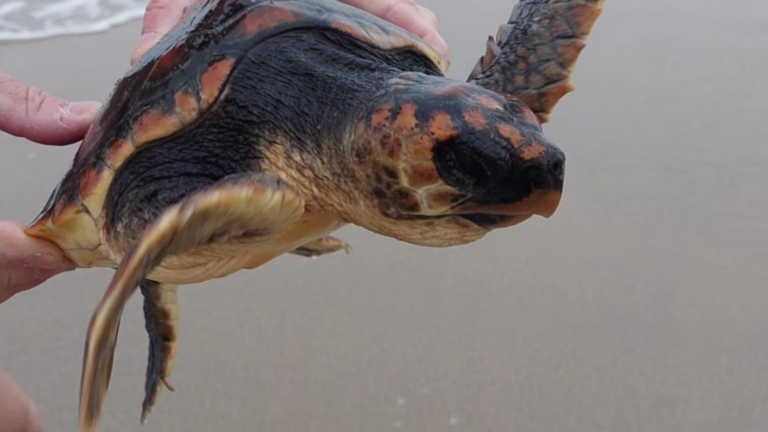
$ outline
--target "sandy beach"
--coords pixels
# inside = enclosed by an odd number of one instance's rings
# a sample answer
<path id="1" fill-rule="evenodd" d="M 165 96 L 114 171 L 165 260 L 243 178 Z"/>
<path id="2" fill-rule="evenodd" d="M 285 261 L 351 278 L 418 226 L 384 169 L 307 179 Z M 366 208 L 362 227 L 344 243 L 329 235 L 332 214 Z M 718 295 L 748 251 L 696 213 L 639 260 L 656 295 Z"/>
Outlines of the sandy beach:
<path id="1" fill-rule="evenodd" d="M 768 92 L 765 85 L 768 4 L 752 0 L 739 3 L 659 0 L 629 1 L 609 0 L 579 62 L 574 79 L 576 91 L 561 101 L 544 131 L 568 154 L 564 200 L 556 215 L 492 234 L 478 243 L 454 249 L 417 248 L 350 227 L 337 233 L 355 247 L 350 255 L 338 254 L 313 260 L 287 255 L 259 269 L 180 289 L 181 329 L 178 353 L 170 381 L 176 392 L 163 391 L 145 426 L 139 424 L 147 349 L 140 295 L 134 296 L 123 317 L 112 381 L 99 431 L 116 431 L 443 432 L 754 432 L 768 430 L 768 158 Z M 46 431 L 76 431 L 82 351 L 87 323 L 113 272 L 106 270 L 79 270 L 53 278 L 41 287 L 0 305 L 0 362 L 37 403 Z M 103 100 L 126 68 L 141 25 L 136 21 L 103 33 L 0 45 L 0 68 L 65 98 Z M 34 145 L 0 134 L 0 218 L 27 222 L 37 214 L 77 149 Z M 515 1 L 424 0 L 437 14 L 452 52 L 452 77 L 465 78 L 484 48 L 485 40 L 509 14 Z"/>

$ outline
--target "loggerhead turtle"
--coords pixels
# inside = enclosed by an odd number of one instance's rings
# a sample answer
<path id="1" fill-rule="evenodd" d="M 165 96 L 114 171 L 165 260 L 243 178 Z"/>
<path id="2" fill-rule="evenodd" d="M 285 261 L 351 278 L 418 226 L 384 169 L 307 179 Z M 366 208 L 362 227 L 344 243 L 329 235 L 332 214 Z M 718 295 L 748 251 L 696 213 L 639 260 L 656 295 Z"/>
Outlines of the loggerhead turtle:
<path id="1" fill-rule="evenodd" d="M 84 355 L 80 397 L 80 432 L 89 432 L 96 427 L 109 382 L 122 308 L 138 286 L 143 296 L 149 352 L 142 423 L 171 371 L 177 336 L 177 287 L 257 267 L 285 252 L 314 257 L 349 247 L 329 234 L 348 223 L 414 245 L 445 247 L 477 241 L 492 230 L 515 225 L 535 215 L 550 217 L 562 198 L 565 154 L 543 136 L 542 125 L 559 99 L 572 90 L 570 75 L 604 0 L 521 0 L 486 48 L 466 82 L 446 77 L 448 63 L 410 32 L 334 0 L 204 0 L 121 79 L 82 142 L 70 168 L 26 233 L 55 242 L 78 267 L 111 267 L 117 270 L 90 321 Z"/>

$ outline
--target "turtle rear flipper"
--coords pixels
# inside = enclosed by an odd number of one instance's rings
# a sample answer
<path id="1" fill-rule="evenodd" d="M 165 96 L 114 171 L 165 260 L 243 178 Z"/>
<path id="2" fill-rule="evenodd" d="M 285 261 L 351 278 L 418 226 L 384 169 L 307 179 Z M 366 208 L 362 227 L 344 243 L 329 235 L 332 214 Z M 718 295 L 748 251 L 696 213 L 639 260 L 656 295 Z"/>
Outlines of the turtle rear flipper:
<path id="1" fill-rule="evenodd" d="M 191 252 L 196 248 L 224 243 L 237 239 L 250 239 L 254 245 L 261 240 L 267 240 L 289 229 L 303 215 L 304 199 L 278 178 L 264 174 L 237 174 L 223 179 L 211 186 L 189 195 L 176 204 L 167 208 L 141 234 L 125 254 L 91 320 L 86 341 L 80 396 L 80 432 L 89 432 L 96 427 L 109 383 L 116 341 L 123 308 L 137 287 L 153 269 L 166 257 Z M 157 375 L 149 364 L 148 375 Z M 147 386 L 149 390 L 156 389 L 156 383 Z M 155 320 L 158 325 L 163 321 Z"/>
<path id="2" fill-rule="evenodd" d="M 177 285 L 173 284 L 164 284 L 145 279 L 140 282 L 140 289 L 144 299 L 145 326 L 149 339 L 148 360 L 146 373 L 145 396 L 142 406 L 141 423 L 144 423 L 151 409 L 154 405 L 161 384 L 173 392 L 173 387 L 167 382 L 167 378 L 170 374 L 175 356 L 176 342 L 178 331 L 178 320 Z"/>
<path id="3" fill-rule="evenodd" d="M 547 122 L 552 109 L 563 96 L 573 90 L 570 78 L 577 59 L 585 45 L 585 41 L 602 10 L 603 0 L 521 0 L 514 8 L 507 23 L 500 26 L 495 39 L 489 36 L 485 54 L 479 59 L 467 80 L 495 91 L 516 97 L 529 106 L 543 124 Z"/>

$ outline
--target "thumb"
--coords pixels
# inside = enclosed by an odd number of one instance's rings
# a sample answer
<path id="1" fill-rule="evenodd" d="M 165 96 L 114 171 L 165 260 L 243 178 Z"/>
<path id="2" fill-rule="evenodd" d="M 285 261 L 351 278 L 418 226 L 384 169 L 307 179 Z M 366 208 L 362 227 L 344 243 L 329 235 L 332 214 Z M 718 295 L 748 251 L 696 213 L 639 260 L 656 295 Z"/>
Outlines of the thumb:
<path id="1" fill-rule="evenodd" d="M 9 221 L 0 221 L 0 303 L 20 292 L 35 287 L 56 274 L 75 269 L 73 263 L 66 258 L 58 247 L 52 243 L 45 240 L 26 235 L 19 224 Z"/>
<path id="2" fill-rule="evenodd" d="M 0 131 L 4 131 L 12 135 L 25 138 L 43 144 L 61 145 L 73 143 L 82 139 L 94 118 L 99 106 L 97 102 L 82 102 L 70 103 L 63 99 L 55 97 L 25 83 L 0 70 Z"/>
<path id="3" fill-rule="evenodd" d="M 2 426 L 2 431 L 15 432 L 41 432 L 40 420 L 34 407 L 31 402 L 23 393 L 16 383 L 1 369 L 0 370 L 0 407 L 0 423 Z"/>

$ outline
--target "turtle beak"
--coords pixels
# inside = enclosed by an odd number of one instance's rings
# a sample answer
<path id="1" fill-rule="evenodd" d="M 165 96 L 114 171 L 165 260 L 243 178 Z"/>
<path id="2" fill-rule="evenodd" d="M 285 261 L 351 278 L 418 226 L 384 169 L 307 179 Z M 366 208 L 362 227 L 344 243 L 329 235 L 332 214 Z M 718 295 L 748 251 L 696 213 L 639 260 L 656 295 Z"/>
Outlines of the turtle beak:
<path id="1" fill-rule="evenodd" d="M 525 198 L 514 203 L 504 204 L 489 204 L 468 203 L 461 208 L 458 214 L 481 226 L 491 228 L 497 228 L 515 225 L 524 221 L 535 215 L 549 218 L 554 215 L 559 206 L 562 195 L 562 189 L 537 191 Z"/>

